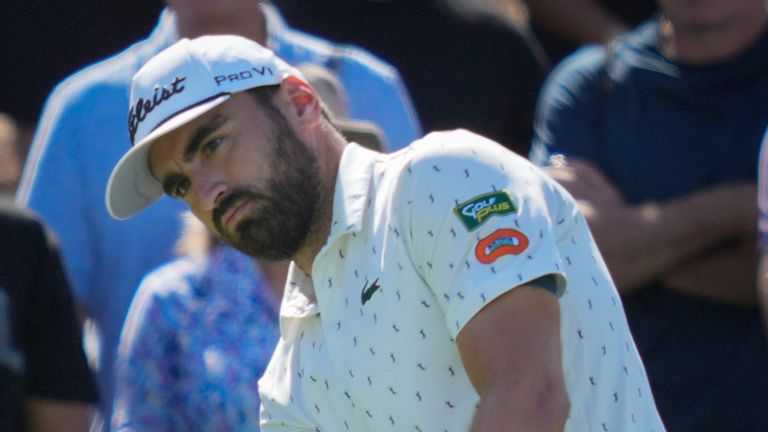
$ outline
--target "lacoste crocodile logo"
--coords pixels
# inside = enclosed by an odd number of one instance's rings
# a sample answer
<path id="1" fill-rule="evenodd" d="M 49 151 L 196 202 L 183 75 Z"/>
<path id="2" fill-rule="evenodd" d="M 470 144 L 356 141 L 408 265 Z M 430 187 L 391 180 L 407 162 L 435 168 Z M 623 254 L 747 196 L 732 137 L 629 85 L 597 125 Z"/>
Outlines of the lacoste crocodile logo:
<path id="1" fill-rule="evenodd" d="M 361 299 L 362 305 L 369 301 L 374 293 L 382 287 L 378 283 L 378 277 L 369 285 L 367 283 L 365 284 L 361 294 Z"/>

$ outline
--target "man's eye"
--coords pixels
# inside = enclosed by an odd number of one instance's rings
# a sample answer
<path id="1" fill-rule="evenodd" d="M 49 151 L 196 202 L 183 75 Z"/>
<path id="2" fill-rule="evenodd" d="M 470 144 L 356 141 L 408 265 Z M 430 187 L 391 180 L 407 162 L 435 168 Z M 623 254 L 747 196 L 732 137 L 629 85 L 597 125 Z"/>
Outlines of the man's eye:
<path id="1" fill-rule="evenodd" d="M 202 145 L 201 151 L 205 156 L 209 156 L 214 153 L 217 148 L 218 148 L 224 139 L 221 137 L 216 137 L 209 140 Z"/>
<path id="2" fill-rule="evenodd" d="M 180 199 L 183 199 L 187 193 L 189 189 L 190 183 L 188 180 L 183 180 L 178 182 L 175 186 L 173 190 L 173 197 Z"/>

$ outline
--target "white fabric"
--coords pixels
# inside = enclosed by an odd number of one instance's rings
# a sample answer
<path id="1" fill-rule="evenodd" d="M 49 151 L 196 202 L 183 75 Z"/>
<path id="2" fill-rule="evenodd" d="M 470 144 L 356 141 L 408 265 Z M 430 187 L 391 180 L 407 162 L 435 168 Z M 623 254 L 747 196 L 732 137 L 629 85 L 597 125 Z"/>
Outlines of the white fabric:
<path id="1" fill-rule="evenodd" d="M 393 155 L 376 154 L 351 143 L 344 152 L 337 181 L 331 235 L 314 262 L 311 279 L 296 266 L 292 266 L 281 310 L 281 340 L 260 385 L 263 431 L 308 430 L 337 431 L 468 431 L 479 400 L 462 366 L 455 339 L 463 326 L 491 300 L 515 287 L 547 274 L 556 275 L 559 284 L 565 377 L 572 408 L 566 431 L 662 431 L 662 426 L 617 293 L 574 200 L 563 189 L 526 160 L 492 142 L 465 131 L 434 133 Z M 480 225 L 469 229 L 460 216 L 462 205 L 489 192 L 497 204 L 505 191 L 510 202 L 481 220 Z M 380 286 L 363 305 L 362 292 L 375 284 Z M 492 201 L 486 198 L 470 208 L 481 209 Z M 494 250 L 509 253 L 485 260 Z"/>

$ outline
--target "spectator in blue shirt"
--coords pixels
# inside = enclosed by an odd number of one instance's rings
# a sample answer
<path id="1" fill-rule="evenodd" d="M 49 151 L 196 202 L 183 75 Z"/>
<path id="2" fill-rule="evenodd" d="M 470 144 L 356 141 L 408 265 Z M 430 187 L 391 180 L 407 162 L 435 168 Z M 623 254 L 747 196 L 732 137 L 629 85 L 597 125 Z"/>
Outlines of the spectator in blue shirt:
<path id="1" fill-rule="evenodd" d="M 539 100 L 532 157 L 551 166 L 550 170 L 583 205 L 597 241 L 623 297 L 629 321 L 644 360 L 662 417 L 670 431 L 715 430 L 768 431 L 768 352 L 755 297 L 756 252 L 756 170 L 759 144 L 768 118 L 768 14 L 764 0 L 716 0 L 704 2 L 660 0 L 665 15 L 612 42 L 607 48 L 594 46 L 578 51 L 553 72 Z"/>

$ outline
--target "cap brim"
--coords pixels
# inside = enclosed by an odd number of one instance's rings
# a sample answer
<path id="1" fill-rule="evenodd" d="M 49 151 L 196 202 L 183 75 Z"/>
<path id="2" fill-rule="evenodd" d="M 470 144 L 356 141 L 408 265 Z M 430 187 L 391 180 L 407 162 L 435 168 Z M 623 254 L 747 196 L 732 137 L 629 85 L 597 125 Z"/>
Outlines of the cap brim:
<path id="1" fill-rule="evenodd" d="M 163 195 L 164 191 L 160 182 L 151 174 L 148 163 L 148 157 L 152 142 L 160 137 L 193 120 L 228 99 L 231 94 L 223 94 L 174 115 L 161 124 L 129 150 L 117 163 L 110 176 L 106 190 L 106 205 L 111 217 L 118 219 L 128 219 L 151 204 Z"/>

